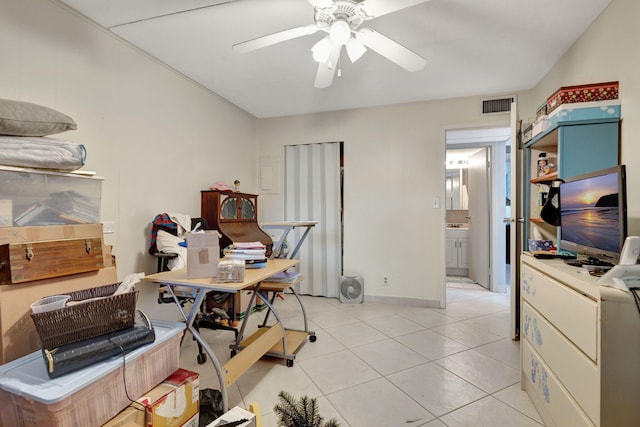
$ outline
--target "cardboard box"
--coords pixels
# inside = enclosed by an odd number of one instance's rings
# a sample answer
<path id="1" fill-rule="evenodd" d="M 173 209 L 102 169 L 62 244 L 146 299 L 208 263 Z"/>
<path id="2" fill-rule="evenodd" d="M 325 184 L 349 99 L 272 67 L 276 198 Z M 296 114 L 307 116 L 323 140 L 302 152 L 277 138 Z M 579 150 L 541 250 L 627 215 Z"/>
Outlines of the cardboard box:
<path id="1" fill-rule="evenodd" d="M 71 275 L 60 278 L 55 278 L 40 280 L 19 285 L 0 285 L 0 363 L 6 363 L 28 354 L 39 349 L 39 339 L 30 316 L 30 304 L 46 296 L 81 290 L 93 286 L 99 286 L 118 282 L 116 268 L 112 266 L 95 271 Z M 65 239 L 103 237 L 101 224 L 81 224 L 77 225 L 61 225 L 22 227 L 0 227 L 0 245 L 12 243 L 45 241 Z M 111 265 L 111 251 L 103 245 L 103 255 L 110 260 L 104 266 Z"/>
<path id="2" fill-rule="evenodd" d="M 234 294 L 235 302 L 235 314 L 237 319 L 243 319 L 246 314 L 248 304 L 253 293 L 253 291 L 240 291 Z M 258 296 L 255 297 L 254 303 L 251 309 L 251 312 L 260 311 L 267 307 L 263 300 Z"/>
<path id="3" fill-rule="evenodd" d="M 85 289 L 89 286 L 101 286 L 117 282 L 117 274 L 115 266 L 92 272 L 78 274 L 61 278 L 55 278 L 36 281 L 18 285 L 0 285 L 0 363 L 6 363 L 28 354 L 40 348 L 40 340 L 30 315 L 31 311 L 30 304 L 46 296 L 61 294 Z"/>
<path id="4" fill-rule="evenodd" d="M 4 227 L 0 228 L 0 244 L 41 241 L 46 241 L 79 238 L 98 237 L 102 238 L 103 232 L 101 224 L 81 224 L 77 225 L 60 225 L 38 226 L 12 227 Z"/>
<path id="5" fill-rule="evenodd" d="M 230 410 L 208 425 L 207 427 L 216 427 L 234 421 L 238 421 L 243 419 L 247 419 L 248 421 L 242 424 L 238 425 L 238 427 L 256 427 L 256 416 L 251 412 L 236 406 L 236 407 L 230 409 Z"/>
<path id="6" fill-rule="evenodd" d="M 103 427 L 145 427 L 145 410 L 141 408 L 139 404 L 132 404 L 106 423 L 101 426 Z"/>
<path id="7" fill-rule="evenodd" d="M 37 351 L 14 361 L 0 366 L 0 417 L 5 427 L 18 426 L 97 427 L 110 420 L 131 403 L 128 396 L 135 399 L 141 396 L 179 368 L 180 356 L 180 343 L 185 326 L 183 322 L 170 322 L 155 320 L 153 324 L 156 335 L 155 342 L 127 353 L 124 362 L 122 357 L 113 358 L 52 380 L 48 378 L 41 352 Z"/>
<path id="8" fill-rule="evenodd" d="M 203 278 L 216 277 L 220 253 L 220 247 L 219 243 L 220 235 L 216 230 L 205 230 L 205 233 L 189 233 L 186 238 L 187 244 L 187 274 L 188 278 Z"/>
<path id="9" fill-rule="evenodd" d="M 199 403 L 199 374 L 185 369 L 178 369 L 160 384 L 136 400 L 146 407 L 146 426 L 151 427 L 173 427 L 192 426 L 197 427 L 198 423 Z"/>

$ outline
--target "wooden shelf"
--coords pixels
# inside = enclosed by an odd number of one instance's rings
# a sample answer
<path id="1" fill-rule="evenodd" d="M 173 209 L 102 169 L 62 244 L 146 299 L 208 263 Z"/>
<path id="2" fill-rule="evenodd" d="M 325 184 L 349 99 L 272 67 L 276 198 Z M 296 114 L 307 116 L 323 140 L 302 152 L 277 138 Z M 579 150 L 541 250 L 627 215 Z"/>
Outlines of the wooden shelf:
<path id="1" fill-rule="evenodd" d="M 531 223 L 533 223 L 541 225 L 547 227 L 551 230 L 556 228 L 557 227 L 553 225 L 546 222 L 540 218 L 531 217 L 530 220 Z"/>
<path id="2" fill-rule="evenodd" d="M 546 175 L 538 177 L 532 178 L 530 181 L 532 184 L 550 182 L 558 178 L 558 173 L 557 171 Z"/>

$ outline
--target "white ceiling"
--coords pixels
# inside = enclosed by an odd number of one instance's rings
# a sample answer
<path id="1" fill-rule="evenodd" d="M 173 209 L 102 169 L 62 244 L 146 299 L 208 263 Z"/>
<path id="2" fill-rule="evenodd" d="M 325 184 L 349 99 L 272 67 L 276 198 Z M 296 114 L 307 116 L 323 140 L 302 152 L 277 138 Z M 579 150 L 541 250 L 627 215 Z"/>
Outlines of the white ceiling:
<path id="1" fill-rule="evenodd" d="M 66 4 L 84 14 L 99 24 L 258 118 L 282 116 L 466 96 L 507 94 L 532 88 L 612 0 L 433 0 L 368 21 L 366 25 L 427 59 L 425 68 L 411 74 L 370 49 L 358 62 L 352 64 L 343 52 L 341 59 L 342 77 L 334 79 L 332 86 L 321 90 L 314 87 L 317 64 L 312 58 L 310 48 L 325 35 L 320 32 L 247 53 L 232 52 L 233 44 L 276 32 L 313 23 L 314 9 L 306 0 L 61 0 Z"/>

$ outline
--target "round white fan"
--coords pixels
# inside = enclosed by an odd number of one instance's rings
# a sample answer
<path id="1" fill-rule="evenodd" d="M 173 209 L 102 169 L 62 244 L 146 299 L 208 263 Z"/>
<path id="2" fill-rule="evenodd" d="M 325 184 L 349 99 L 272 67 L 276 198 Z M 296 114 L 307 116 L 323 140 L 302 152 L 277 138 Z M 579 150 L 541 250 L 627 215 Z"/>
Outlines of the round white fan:
<path id="1" fill-rule="evenodd" d="M 323 88 L 331 85 L 339 59 L 342 46 L 344 46 L 351 61 L 356 62 L 369 48 L 410 72 L 418 71 L 425 66 L 426 60 L 403 46 L 370 28 L 360 28 L 361 24 L 365 21 L 428 1 L 429 0 L 366 0 L 362 1 L 350 0 L 307 0 L 314 8 L 314 24 L 297 27 L 243 42 L 233 45 L 233 50 L 239 52 L 248 52 L 288 40 L 313 34 L 320 30 L 328 34 L 311 48 L 313 57 L 319 64 L 314 87 Z"/>
<path id="2" fill-rule="evenodd" d="M 363 285 L 363 281 L 361 277 L 357 276 L 353 277 L 347 276 L 343 276 L 341 279 L 339 293 L 339 298 L 340 302 L 345 303 L 362 303 L 364 294 Z"/>

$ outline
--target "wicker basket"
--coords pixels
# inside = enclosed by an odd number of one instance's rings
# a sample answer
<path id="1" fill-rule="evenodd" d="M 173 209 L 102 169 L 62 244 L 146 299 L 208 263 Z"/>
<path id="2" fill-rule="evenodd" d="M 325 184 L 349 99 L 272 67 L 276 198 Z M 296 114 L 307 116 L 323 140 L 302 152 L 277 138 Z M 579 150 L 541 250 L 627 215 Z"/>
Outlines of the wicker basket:
<path id="1" fill-rule="evenodd" d="M 130 292 L 113 296 L 120 283 L 86 289 L 70 293 L 71 301 L 81 301 L 98 297 L 108 297 L 69 306 L 56 310 L 31 315 L 42 344 L 42 348 L 51 349 L 67 344 L 90 338 L 130 327 L 134 325 L 137 292 Z"/>

